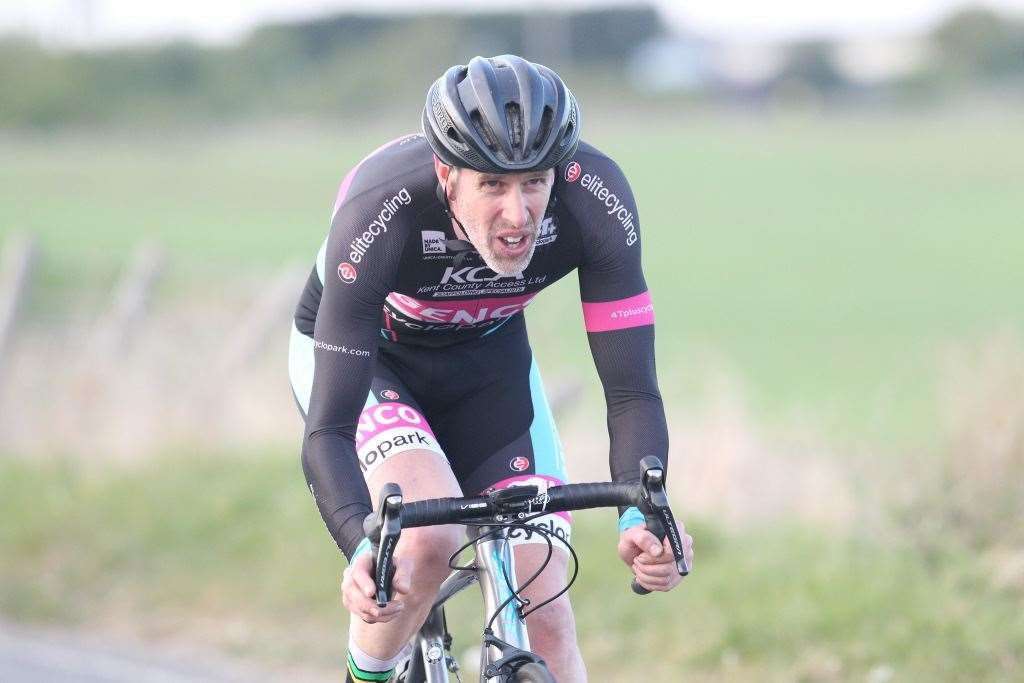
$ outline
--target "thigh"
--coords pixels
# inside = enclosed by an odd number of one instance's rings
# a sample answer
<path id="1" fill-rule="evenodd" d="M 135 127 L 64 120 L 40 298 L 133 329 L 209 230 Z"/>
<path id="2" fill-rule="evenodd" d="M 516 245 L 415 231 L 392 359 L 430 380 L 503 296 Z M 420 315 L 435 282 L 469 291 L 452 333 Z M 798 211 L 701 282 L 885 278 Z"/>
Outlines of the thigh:
<path id="1" fill-rule="evenodd" d="M 430 498 L 453 497 L 463 495 L 459 485 L 425 415 L 404 383 L 391 371 L 379 363 L 366 404 L 359 418 L 356 436 L 357 455 L 375 508 L 382 488 L 387 482 L 400 485 L 405 500 L 409 502 Z M 404 529 L 396 553 L 397 557 L 413 558 L 415 562 L 413 573 L 414 591 L 435 589 L 446 573 L 449 556 L 456 551 L 463 537 L 461 527 L 454 525 L 440 525 L 431 527 Z"/>
<path id="2" fill-rule="evenodd" d="M 505 388 L 497 387 L 497 391 L 517 397 L 514 404 L 505 403 L 505 410 L 488 412 L 488 407 L 494 405 L 486 395 L 473 397 L 457 423 L 459 430 L 456 438 L 445 440 L 448 455 L 459 482 L 467 496 L 516 486 L 535 485 L 542 493 L 549 487 L 568 483 L 563 450 L 549 405 L 546 399 L 538 367 L 532 356 L 524 367 L 505 377 Z M 513 545 L 536 544 L 547 547 L 546 535 L 552 536 L 552 545 L 566 553 L 563 542 L 570 541 L 571 515 L 565 511 L 542 516 L 532 522 L 530 528 L 513 530 L 510 535 Z M 515 422 L 517 435 L 501 444 L 488 443 L 487 434 L 494 430 L 500 433 L 509 433 L 508 422 Z"/>
<path id="3" fill-rule="evenodd" d="M 355 439 L 358 459 L 374 503 L 384 483 L 393 482 L 401 486 L 405 499 L 410 501 L 434 497 L 461 496 L 461 490 L 442 449 L 424 412 L 404 382 L 383 363 L 378 363 L 367 400 L 358 420 Z"/>

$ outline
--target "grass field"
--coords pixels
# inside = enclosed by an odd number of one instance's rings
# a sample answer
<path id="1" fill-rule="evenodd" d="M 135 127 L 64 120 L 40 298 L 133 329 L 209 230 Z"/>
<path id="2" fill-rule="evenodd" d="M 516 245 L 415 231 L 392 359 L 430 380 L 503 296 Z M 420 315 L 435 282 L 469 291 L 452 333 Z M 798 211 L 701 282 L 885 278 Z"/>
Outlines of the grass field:
<path id="1" fill-rule="evenodd" d="M 297 662 L 327 669 L 338 664 L 345 629 L 335 585 L 343 562 L 322 528 L 295 461 L 269 452 L 259 457 L 178 457 L 153 461 L 129 471 L 88 472 L 67 463 L 40 465 L 0 461 L 0 612 L 29 621 L 67 621 L 97 628 L 119 623 L 121 629 L 156 641 L 179 633 L 270 666 Z M 636 681 L 634 665 L 642 661 L 645 679 L 726 681 L 945 680 L 998 681 L 1024 677 L 1024 629 L 1018 593 L 993 587 L 961 547 L 949 545 L 940 556 L 925 558 L 893 539 L 831 537 L 796 525 L 726 533 L 709 524 L 694 523 L 700 557 L 684 588 L 671 594 L 640 599 L 628 591 L 626 571 L 614 556 L 615 531 L 612 513 L 576 514 L 574 538 L 584 566 L 574 594 L 584 651 L 596 681 Z M 457 602 L 450 615 L 460 655 L 479 637 L 480 609 L 475 591 Z"/>
<path id="2" fill-rule="evenodd" d="M 573 527 L 585 570 L 574 593 L 586 659 L 603 680 L 632 680 L 628 664 L 643 661 L 645 677 L 702 681 L 1016 680 L 1024 678 L 1024 557 L 1012 520 L 1019 519 L 1024 456 L 1020 337 L 993 333 L 1024 330 L 1024 234 L 1021 230 L 1024 129 L 1019 120 L 770 119 L 651 124 L 641 136 L 605 123 L 588 136 L 624 166 L 640 202 L 645 266 L 658 311 L 659 374 L 676 441 L 715 451 L 742 483 L 778 488 L 776 496 L 796 490 L 788 449 L 832 454 L 843 490 L 816 492 L 815 501 L 851 494 L 865 522 L 841 533 L 775 517 L 760 523 L 755 509 L 739 527 L 720 520 L 692 520 L 698 540 L 698 568 L 683 590 L 657 600 L 633 598 L 613 554 L 614 527 L 609 515 L 579 514 Z M 0 614 L 19 619 L 76 623 L 156 640 L 181 636 L 272 664 L 335 667 L 345 627 L 335 588 L 342 564 L 309 500 L 291 441 L 283 453 L 179 455 L 117 465 L 58 459 L 34 462 L 0 455 Z M 0 238 L 18 229 L 39 235 L 45 254 L 27 318 L 41 340 L 69 317 L 89 321 L 134 244 L 152 239 L 168 247 L 172 261 L 161 296 L 177 303 L 224 280 L 259 283 L 288 263 L 308 267 L 322 239 L 338 181 L 358 158 L 404 128 L 333 132 L 284 125 L 244 130 L 0 140 Z M 589 381 L 588 406 L 572 418 L 602 420 L 573 277 L 568 277 L 530 307 L 530 330 L 547 379 L 578 375 Z M 459 649 L 475 638 L 476 602 L 464 600 L 453 608 Z M 752 404 L 717 418 L 708 385 L 725 377 L 727 399 Z M 968 344 L 960 371 L 938 371 L 939 356 L 948 344 Z M 813 438 L 767 425 L 808 425 Z M 941 417 L 935 397 L 953 405 L 953 413 Z M 899 496 L 922 493 L 910 508 Z"/>
<path id="3" fill-rule="evenodd" d="M 982 337 L 1001 327 L 1021 327 L 1024 315 L 1018 299 L 1024 272 L 1024 235 L 1021 231 L 1024 130 L 1019 121 L 795 119 L 719 122 L 704 119 L 677 125 L 654 122 L 640 135 L 607 124 L 591 131 L 590 139 L 616 157 L 629 175 L 640 205 L 647 272 L 659 314 L 659 361 L 666 393 L 676 399 L 694 395 L 696 364 L 719 363 L 746 384 L 758 408 L 767 413 L 813 412 L 821 423 L 836 423 L 840 431 L 888 437 L 926 433 L 932 416 L 930 385 L 937 349 L 946 342 Z M 47 256 L 40 308 L 62 305 L 67 293 L 93 282 L 107 283 L 131 247 L 147 237 L 168 246 L 175 258 L 171 282 L 254 273 L 287 262 L 310 263 L 324 233 L 337 183 L 352 164 L 380 142 L 405 131 L 400 126 L 348 132 L 288 127 L 110 138 L 71 136 L 42 140 L 0 138 L 0 155 L 11 161 L 0 168 L 0 231 L 27 230 L 39 234 Z M 533 338 L 546 362 L 585 372 L 588 365 L 572 276 L 532 308 Z"/>

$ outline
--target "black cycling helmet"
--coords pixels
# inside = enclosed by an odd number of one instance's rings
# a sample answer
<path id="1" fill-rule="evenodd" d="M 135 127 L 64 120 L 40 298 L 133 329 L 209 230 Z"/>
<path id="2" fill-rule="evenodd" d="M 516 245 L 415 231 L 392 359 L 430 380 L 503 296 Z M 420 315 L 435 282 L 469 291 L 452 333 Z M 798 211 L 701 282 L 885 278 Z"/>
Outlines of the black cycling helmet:
<path id="1" fill-rule="evenodd" d="M 572 156 L 578 148 L 580 115 L 576 99 L 554 71 L 514 55 L 502 55 L 494 58 L 475 57 L 466 65 L 457 65 L 447 70 L 429 89 L 422 117 L 424 135 L 437 157 L 446 164 L 494 173 L 522 172 L 548 169 Z"/>

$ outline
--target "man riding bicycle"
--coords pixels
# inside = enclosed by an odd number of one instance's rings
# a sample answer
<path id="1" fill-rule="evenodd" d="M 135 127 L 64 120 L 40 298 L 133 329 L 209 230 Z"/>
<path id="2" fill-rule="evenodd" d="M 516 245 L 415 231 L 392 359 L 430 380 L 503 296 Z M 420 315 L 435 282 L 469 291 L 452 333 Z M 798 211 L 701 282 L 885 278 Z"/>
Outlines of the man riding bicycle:
<path id="1" fill-rule="evenodd" d="M 476 494 L 526 483 L 544 487 L 566 483 L 563 453 L 527 337 L 523 310 L 540 290 L 576 269 L 591 352 L 607 399 L 611 477 L 616 481 L 638 481 L 640 458 L 651 454 L 667 461 L 667 428 L 655 374 L 653 308 L 641 268 L 639 220 L 630 187 L 615 162 L 580 139 L 580 114 L 575 98 L 554 71 L 509 54 L 452 67 L 430 87 L 422 117 L 422 133 L 393 140 L 366 157 L 342 180 L 330 227 L 296 311 L 288 364 L 293 390 L 306 424 L 302 453 L 304 474 L 327 527 L 349 561 L 342 583 L 343 603 L 353 615 L 349 633 L 348 681 L 384 681 L 407 653 L 406 644 L 423 621 L 448 570 L 448 557 L 463 543 L 459 526 L 408 529 L 396 551 L 395 598 L 382 609 L 375 603 L 372 559 L 362 523 L 383 483 L 398 482 L 407 500 Z M 531 643 L 560 682 L 586 680 L 567 594 L 527 617 Z M 621 510 L 618 553 L 645 589 L 667 591 L 680 582 L 669 546 L 647 531 L 637 509 Z M 513 540 L 517 575 L 530 576 L 549 551 L 542 534 L 520 533 Z M 564 585 L 569 554 L 560 551 L 524 596 L 539 602 Z M 554 512 L 535 521 L 568 541 L 570 516 Z M 692 539 L 680 531 L 692 559 Z"/>

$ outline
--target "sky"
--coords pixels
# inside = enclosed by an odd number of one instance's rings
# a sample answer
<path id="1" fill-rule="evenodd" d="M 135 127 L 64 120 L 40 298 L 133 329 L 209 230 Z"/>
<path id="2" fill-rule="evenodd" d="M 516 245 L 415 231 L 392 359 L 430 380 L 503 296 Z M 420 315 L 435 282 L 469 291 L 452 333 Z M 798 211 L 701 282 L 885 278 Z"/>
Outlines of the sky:
<path id="1" fill-rule="evenodd" d="M 201 42 L 222 43 L 238 40 L 260 22 L 310 17 L 333 12 L 367 8 L 365 0 L 133 0 L 0 0 L 0 32 L 13 30 L 34 35 L 49 44 L 103 44 L 134 43 L 187 37 Z M 983 4 L 1024 15 L 1024 0 L 848 0 L 842 3 L 825 0 L 773 0 L 769 3 L 746 0 L 648 0 L 659 8 L 673 26 L 715 38 L 738 41 L 774 41 L 800 37 L 861 37 L 873 35 L 894 36 L 923 31 L 956 8 L 970 4 Z M 386 11 L 410 11 L 427 8 L 475 10 L 552 7 L 551 0 L 376 0 L 372 7 Z M 564 9 L 605 5 L 639 4 L 630 0 L 559 0 L 558 7 Z"/>

